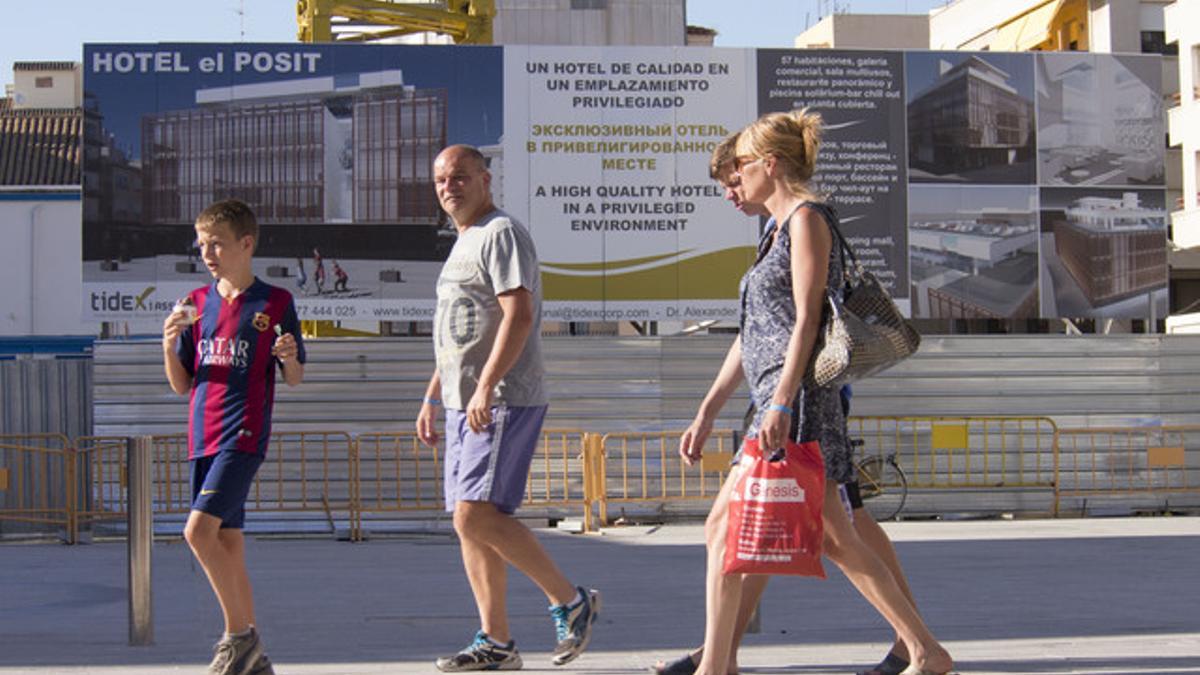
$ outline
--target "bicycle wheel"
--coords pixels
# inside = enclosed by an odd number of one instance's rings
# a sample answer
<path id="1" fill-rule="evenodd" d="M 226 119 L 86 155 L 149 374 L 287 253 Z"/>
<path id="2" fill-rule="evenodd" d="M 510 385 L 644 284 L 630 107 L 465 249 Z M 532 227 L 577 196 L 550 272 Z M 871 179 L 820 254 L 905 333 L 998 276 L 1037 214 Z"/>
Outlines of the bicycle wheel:
<path id="1" fill-rule="evenodd" d="M 864 506 L 877 521 L 891 520 L 896 518 L 904 506 L 908 491 L 907 478 L 903 471 L 892 458 L 874 456 L 866 459 L 857 465 L 860 493 L 864 502 Z"/>

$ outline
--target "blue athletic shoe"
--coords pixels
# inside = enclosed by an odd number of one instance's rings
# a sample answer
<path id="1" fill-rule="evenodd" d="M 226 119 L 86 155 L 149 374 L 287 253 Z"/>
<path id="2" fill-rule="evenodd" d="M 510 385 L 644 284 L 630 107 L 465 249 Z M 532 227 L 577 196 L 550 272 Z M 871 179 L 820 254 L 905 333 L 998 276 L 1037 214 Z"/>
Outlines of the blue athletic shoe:
<path id="1" fill-rule="evenodd" d="M 565 665 L 579 656 L 589 645 L 594 623 L 598 616 L 601 604 L 600 593 L 596 590 L 577 587 L 582 600 L 573 606 L 561 605 L 551 607 L 550 611 L 555 623 L 558 642 L 553 653 L 552 662 L 557 666 Z"/>
<path id="2" fill-rule="evenodd" d="M 438 658 L 435 665 L 441 672 L 459 672 L 485 670 L 520 670 L 524 664 L 512 640 L 502 647 L 491 642 L 483 631 L 476 632 L 473 642 L 458 653 L 451 656 Z"/>

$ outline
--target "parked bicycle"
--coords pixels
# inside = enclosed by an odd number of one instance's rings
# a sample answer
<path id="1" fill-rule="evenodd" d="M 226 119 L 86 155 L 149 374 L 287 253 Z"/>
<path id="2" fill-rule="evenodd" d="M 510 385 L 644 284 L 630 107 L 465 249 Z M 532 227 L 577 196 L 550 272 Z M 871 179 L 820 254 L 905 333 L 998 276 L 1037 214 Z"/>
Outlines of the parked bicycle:
<path id="1" fill-rule="evenodd" d="M 890 453 L 885 455 L 871 455 L 860 460 L 855 463 L 861 496 L 865 507 L 877 521 L 892 520 L 898 517 L 906 502 L 908 493 L 908 483 L 906 475 L 896 461 L 896 453 Z M 851 443 L 857 451 L 864 445 L 863 439 L 853 439 Z"/>

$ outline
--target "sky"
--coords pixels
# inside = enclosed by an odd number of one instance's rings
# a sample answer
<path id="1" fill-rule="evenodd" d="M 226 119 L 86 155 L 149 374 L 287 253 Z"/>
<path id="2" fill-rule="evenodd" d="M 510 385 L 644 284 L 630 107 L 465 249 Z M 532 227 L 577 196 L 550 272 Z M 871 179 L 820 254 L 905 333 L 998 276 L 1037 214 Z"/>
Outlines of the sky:
<path id="1" fill-rule="evenodd" d="M 295 0 L 38 0 L 7 11 L 0 25 L 0 83 L 11 83 L 13 61 L 80 61 L 83 42 L 292 42 L 296 41 Z M 834 6 L 856 13 L 926 13 L 930 8 L 944 6 L 948 0 L 688 0 L 687 23 L 717 29 L 716 47 L 792 47 L 794 37 Z"/>

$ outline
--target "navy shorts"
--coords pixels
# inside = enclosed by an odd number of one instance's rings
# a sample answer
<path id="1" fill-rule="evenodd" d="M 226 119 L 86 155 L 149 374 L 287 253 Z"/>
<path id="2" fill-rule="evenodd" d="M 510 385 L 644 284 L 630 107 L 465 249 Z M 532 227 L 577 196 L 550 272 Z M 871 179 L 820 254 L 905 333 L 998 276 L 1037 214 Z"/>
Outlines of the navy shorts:
<path id="1" fill-rule="evenodd" d="M 191 460 L 192 509 L 220 518 L 222 528 L 243 529 L 245 515 L 245 503 L 256 474 L 264 459 L 264 455 L 247 453 L 234 450 L 223 450 L 213 455 Z"/>
<path id="2" fill-rule="evenodd" d="M 859 484 L 857 478 L 850 482 L 841 484 L 840 488 L 843 492 L 845 496 L 845 500 L 849 505 L 852 510 L 861 509 L 864 505 L 862 498 Z"/>
<path id="3" fill-rule="evenodd" d="M 475 501 L 490 502 L 501 512 L 511 514 L 519 507 L 525 494 L 531 462 L 538 445 L 547 406 L 515 407 L 502 406 L 492 408 L 493 422 L 479 433 L 470 431 L 464 410 L 446 409 L 446 445 L 444 491 L 446 511 L 453 512 L 458 501 Z"/>

